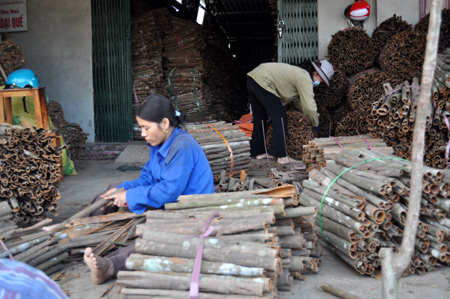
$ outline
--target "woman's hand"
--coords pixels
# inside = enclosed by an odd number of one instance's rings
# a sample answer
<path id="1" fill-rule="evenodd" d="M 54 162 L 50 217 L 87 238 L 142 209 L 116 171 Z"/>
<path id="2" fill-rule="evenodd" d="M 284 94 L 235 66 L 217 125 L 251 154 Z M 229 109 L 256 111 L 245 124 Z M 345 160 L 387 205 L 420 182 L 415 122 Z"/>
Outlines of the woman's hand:
<path id="1" fill-rule="evenodd" d="M 111 200 L 113 205 L 119 207 L 125 207 L 127 206 L 126 197 L 126 190 L 118 191 L 120 190 L 116 188 L 112 188 L 114 189 L 109 190 L 103 195 L 100 197 L 107 200 Z"/>

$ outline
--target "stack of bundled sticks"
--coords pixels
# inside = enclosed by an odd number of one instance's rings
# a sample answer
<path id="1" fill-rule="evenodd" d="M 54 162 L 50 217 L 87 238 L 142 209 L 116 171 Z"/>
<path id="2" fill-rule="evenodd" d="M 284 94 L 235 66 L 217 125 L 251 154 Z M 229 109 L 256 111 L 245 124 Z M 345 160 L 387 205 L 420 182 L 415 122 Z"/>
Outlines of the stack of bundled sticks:
<path id="1" fill-rule="evenodd" d="M 321 171 L 313 170 L 309 172 L 309 179 L 302 182 L 304 190 L 299 199 L 300 203 L 304 205 L 319 207 L 323 204 L 316 218 L 316 230 L 320 242 L 329 247 L 360 274 L 380 278 L 380 263 L 379 250 L 386 246 L 397 252 L 401 243 L 408 210 L 409 194 L 411 186 L 411 162 L 375 151 L 364 150 L 342 151 L 334 162 L 330 162 Z M 450 172 L 424 167 L 422 205 L 420 212 L 419 223 L 415 245 L 415 252 L 408 267 L 402 275 L 407 275 L 415 273 L 421 275 L 438 267 L 450 264 L 450 253 L 447 246 L 450 239 L 449 195 Z"/>
<path id="2" fill-rule="evenodd" d="M 407 29 L 399 32 L 390 38 L 380 56 L 380 65 L 388 77 L 391 77 L 391 83 L 395 85 L 400 83 L 404 80 L 410 80 L 414 77 L 421 78 L 422 70 L 425 57 L 426 41 L 427 34 L 422 32 Z"/>
<path id="3" fill-rule="evenodd" d="M 377 51 L 373 45 L 371 39 L 367 33 L 363 30 L 355 28 L 342 30 L 334 34 L 333 34 L 330 42 L 328 46 L 328 53 L 330 61 L 334 68 L 342 72 L 346 75 L 351 75 L 357 73 L 366 69 L 372 65 Z"/>
<path id="4" fill-rule="evenodd" d="M 348 96 L 348 103 L 353 111 L 344 116 L 337 125 L 336 132 L 336 136 L 350 136 L 368 133 L 366 118 L 369 115 L 372 108 L 372 103 L 384 94 L 383 85 L 384 83 L 392 81 L 385 73 L 374 69 L 368 69 L 352 77 L 349 83 Z"/>
<path id="5" fill-rule="evenodd" d="M 375 58 L 375 62 L 377 63 L 383 50 L 387 43 L 392 37 L 394 35 L 399 32 L 411 29 L 411 25 L 404 21 L 401 16 L 397 17 L 394 13 L 393 17 L 387 19 L 381 23 L 377 27 L 373 32 L 371 36 L 372 42 L 374 47 L 377 51 Z"/>
<path id="6" fill-rule="evenodd" d="M 370 116 L 367 119 L 368 127 L 370 134 L 376 138 L 382 138 L 388 145 L 393 147 L 396 155 L 405 159 L 410 159 L 412 154 L 412 143 L 418 97 L 420 89 L 419 79 L 414 78 L 411 83 L 407 81 L 392 88 L 389 83 L 384 84 L 385 90 L 385 95 L 379 98 L 379 100 L 374 102 Z M 450 105 L 448 105 L 450 97 L 450 80 L 446 82 L 445 75 L 435 77 L 435 86 L 433 92 L 433 105 L 428 112 L 426 126 L 426 143 L 424 163 L 428 166 L 442 169 L 447 167 L 448 163 L 448 157 L 446 157 L 446 146 L 449 141 L 446 119 L 450 113 Z M 437 69 L 436 72 L 445 68 L 450 69 L 450 64 L 446 64 L 444 60 Z"/>
<path id="7" fill-rule="evenodd" d="M 135 229 L 137 225 L 146 219 L 141 215 L 124 211 L 106 215 L 89 217 L 90 213 L 108 203 L 105 199 L 91 205 L 72 216 L 64 222 L 51 226 L 52 220 L 47 218 L 27 228 L 19 228 L 14 224 L 0 228 L 0 237 L 9 251 L 0 250 L 0 257 L 7 257 L 10 253 L 14 259 L 28 264 L 41 270 L 49 275 L 63 269 L 65 262 L 72 260 L 79 260 L 83 254 L 86 247 L 92 247 L 95 254 L 103 256 L 114 250 L 119 246 L 127 246 L 135 236 Z M 0 211 L 3 211 L 2 204 L 0 204 Z"/>
<path id="8" fill-rule="evenodd" d="M 341 151 L 364 148 L 369 149 L 371 148 L 377 151 L 388 154 L 393 154 L 395 150 L 380 138 L 371 137 L 369 134 L 364 134 L 357 136 L 335 137 L 321 138 L 317 138 L 311 141 L 306 145 L 303 146 L 303 153 L 302 160 L 307 172 L 313 169 L 317 169 L 320 170 L 327 165 L 327 160 L 333 160 L 338 156 Z"/>
<path id="9" fill-rule="evenodd" d="M 161 30 L 157 23 L 157 18 L 159 14 L 150 11 L 140 10 L 136 12 L 133 18 L 131 33 L 131 39 L 133 82 L 133 108 L 135 109 L 139 104 L 143 102 L 148 95 L 156 93 L 161 93 L 164 85 L 164 73 L 162 63 L 162 53 L 163 49 L 162 34 Z M 166 10 L 159 10 L 163 15 Z"/>
<path id="10" fill-rule="evenodd" d="M 47 106 L 49 116 L 52 121 L 53 125 L 59 130 L 64 140 L 68 146 L 69 156 L 72 160 L 77 160 L 78 158 L 86 156 L 86 142 L 88 134 L 84 133 L 80 125 L 75 123 L 68 123 L 65 119 L 62 107 L 59 103 L 53 100 L 50 100 Z"/>
<path id="11" fill-rule="evenodd" d="M 165 63 L 168 71 L 166 86 L 166 90 L 169 90 L 171 98 L 174 102 L 175 108 L 187 112 L 187 121 L 200 121 L 211 120 L 215 118 L 211 108 L 210 100 L 203 96 L 203 65 L 204 61 L 202 52 L 206 44 L 202 26 L 197 23 L 176 18 L 171 18 L 168 26 L 162 27 L 165 33 L 163 38 Z"/>
<path id="12" fill-rule="evenodd" d="M 7 40 L 0 42 L 0 69 L 2 69 L 0 76 L 0 86 L 6 84 L 6 78 L 3 77 L 8 75 L 16 70 L 20 69 L 24 67 L 25 63 L 23 52 L 21 47 L 12 40 Z"/>
<path id="13" fill-rule="evenodd" d="M 62 176 L 59 163 L 62 154 L 62 150 L 65 146 L 54 148 L 51 137 L 46 136 L 48 132 L 44 129 L 33 129 L 20 126 L 14 126 L 7 124 L 0 124 L 0 197 L 0 201 L 7 201 L 12 208 L 14 213 L 14 221 L 25 223 L 32 221 L 44 219 L 44 215 L 45 211 L 49 211 L 56 215 L 58 206 L 57 200 L 61 197 L 56 187 Z"/>
<path id="14" fill-rule="evenodd" d="M 234 174 L 238 173 L 242 170 L 248 170 L 251 162 L 250 153 L 250 137 L 246 136 L 245 133 L 240 130 L 238 126 L 222 121 L 218 122 L 213 122 L 205 124 L 200 124 L 190 123 L 185 125 L 186 131 L 195 138 L 202 148 L 207 157 L 214 175 L 219 175 L 222 170 L 225 170 L 229 173 Z"/>
<path id="15" fill-rule="evenodd" d="M 447 9 L 442 9 L 441 14 L 441 19 L 440 34 L 439 41 L 438 54 L 442 52 L 450 46 L 450 41 L 448 37 L 450 33 L 450 9 L 446 8 Z M 418 22 L 414 28 L 414 30 L 418 32 L 422 32 L 426 34 L 428 33 L 429 22 L 430 18 L 430 14 L 428 14 Z"/>
<path id="16" fill-rule="evenodd" d="M 199 235 L 204 233 L 205 222 L 213 227 L 209 235 L 205 237 L 199 281 L 200 289 L 199 298 L 272 298 L 277 294 L 277 290 L 291 290 L 293 278 L 301 278 L 300 273 L 316 273 L 320 264 L 320 260 L 311 256 L 317 253 L 313 229 L 314 224 L 306 221 L 305 217 L 317 213 L 317 208 L 288 206 L 284 200 L 290 199 L 291 204 L 298 200 L 293 186 L 284 186 L 268 190 L 235 192 L 228 194 L 188 195 L 179 197 L 177 202 L 164 205 L 166 211 L 146 211 L 147 222 L 137 227 L 136 249 L 138 253 L 129 257 L 126 263 L 128 270 L 138 270 L 133 272 L 123 271 L 118 272 L 118 282 L 126 287 L 120 291 L 124 296 L 161 296 L 171 294 L 181 297 L 187 297 L 196 255 L 200 242 Z"/>
<path id="17" fill-rule="evenodd" d="M 309 119 L 299 111 L 294 109 L 286 110 L 287 114 L 287 124 L 283 124 L 287 127 L 287 136 L 285 136 L 286 146 L 288 156 L 292 158 L 297 160 L 301 160 L 302 156 L 302 146 L 307 143 L 314 138 L 315 134 L 315 130 L 312 125 Z M 266 138 L 267 147 L 270 148 L 270 141 L 272 136 L 273 130 L 270 124 L 267 129 Z M 256 125 L 263 125 L 261 124 L 253 124 Z"/>

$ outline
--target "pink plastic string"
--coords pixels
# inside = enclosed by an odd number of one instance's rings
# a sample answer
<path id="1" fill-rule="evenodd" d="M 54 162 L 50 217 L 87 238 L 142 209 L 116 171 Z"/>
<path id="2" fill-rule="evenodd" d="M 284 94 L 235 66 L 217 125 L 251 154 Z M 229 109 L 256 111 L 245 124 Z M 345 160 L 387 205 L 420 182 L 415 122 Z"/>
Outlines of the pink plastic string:
<path id="1" fill-rule="evenodd" d="M 207 220 L 203 230 L 203 234 L 199 235 L 193 235 L 187 236 L 188 239 L 197 237 L 201 238 L 201 242 L 197 251 L 193 269 L 190 287 L 190 299 L 198 299 L 199 293 L 199 284 L 200 274 L 202 259 L 204 240 L 209 235 L 214 231 L 215 227 L 213 226 L 209 226 L 211 221 L 214 217 L 214 216 L 218 215 L 218 212 L 214 212 Z"/>
<path id="2" fill-rule="evenodd" d="M 338 140 L 336 137 L 332 136 L 329 137 L 333 138 L 343 151 L 344 149 L 345 151 L 345 149 L 342 145 Z"/>
<path id="3" fill-rule="evenodd" d="M 362 138 L 368 145 L 371 151 L 372 149 L 373 151 L 373 148 L 371 144 L 367 139 L 360 135 L 360 134 L 357 129 L 356 131 L 358 135 L 358 137 Z"/>
<path id="4" fill-rule="evenodd" d="M 14 260 L 13 261 L 15 260 L 12 255 L 11 253 L 5 244 L 0 240 L 0 242 L 5 251 L 8 253 L 10 260 Z"/>

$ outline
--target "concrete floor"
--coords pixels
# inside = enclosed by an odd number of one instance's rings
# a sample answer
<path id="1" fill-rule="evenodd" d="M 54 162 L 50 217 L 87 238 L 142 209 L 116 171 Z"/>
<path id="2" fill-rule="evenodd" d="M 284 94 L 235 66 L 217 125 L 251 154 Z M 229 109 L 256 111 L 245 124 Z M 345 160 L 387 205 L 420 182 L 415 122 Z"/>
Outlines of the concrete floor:
<path id="1" fill-rule="evenodd" d="M 126 180 L 131 180 L 139 176 L 140 171 L 134 170 L 124 172 L 117 169 L 123 163 L 115 163 L 113 159 L 106 160 L 76 160 L 75 165 L 78 175 L 65 177 L 63 182 L 58 186 L 61 196 L 59 203 L 59 216 L 54 218 L 55 224 L 69 217 L 88 205 L 95 196 L 106 188 L 109 184 Z M 283 299 L 302 298 L 306 299 L 331 298 L 335 297 L 320 290 L 319 285 L 324 282 L 348 291 L 363 298 L 371 299 L 381 298 L 381 281 L 367 277 L 363 277 L 358 274 L 338 257 L 326 249 L 321 257 L 322 265 L 318 274 L 308 275 L 305 281 L 294 281 L 293 291 L 280 293 Z M 98 286 L 91 283 L 88 268 L 80 261 L 75 261 L 67 264 L 64 270 L 65 279 L 58 282 L 72 299 L 82 299 L 104 298 L 118 298 L 119 286 L 116 285 L 115 280 L 111 280 L 102 285 Z M 450 267 L 446 267 L 433 272 L 427 273 L 423 276 L 414 275 L 400 279 L 400 287 L 399 298 L 422 298 L 439 299 L 450 298 Z M 254 169 L 260 172 L 265 170 L 270 171 L 270 167 L 260 161 L 254 160 L 255 165 Z"/>

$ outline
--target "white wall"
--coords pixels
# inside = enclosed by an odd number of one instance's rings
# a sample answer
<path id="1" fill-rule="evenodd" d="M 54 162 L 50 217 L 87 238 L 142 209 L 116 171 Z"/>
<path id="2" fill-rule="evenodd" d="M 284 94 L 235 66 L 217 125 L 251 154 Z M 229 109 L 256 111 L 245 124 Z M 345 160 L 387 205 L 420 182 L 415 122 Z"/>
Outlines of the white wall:
<path id="1" fill-rule="evenodd" d="M 347 18 L 344 14 L 345 7 L 355 2 L 352 0 L 336 0 L 332 1 L 318 0 L 318 29 L 319 35 L 318 39 L 319 43 L 319 59 L 323 58 L 327 56 L 327 48 L 333 34 L 348 27 Z M 371 7 L 371 16 L 362 24 L 370 37 L 377 26 L 394 15 L 401 16 L 403 20 L 413 25 L 419 21 L 420 9 L 420 0 L 366 0 Z"/>
<path id="2" fill-rule="evenodd" d="M 32 69 L 38 76 L 42 86 L 46 88 L 46 93 L 49 98 L 58 102 L 62 105 L 63 110 L 66 121 L 79 124 L 85 133 L 89 133 L 88 142 L 95 141 L 94 128 L 92 58 L 91 11 L 90 0 L 27 0 L 28 32 L 11 33 L 11 39 L 22 47 L 26 62 L 25 67 Z"/>

